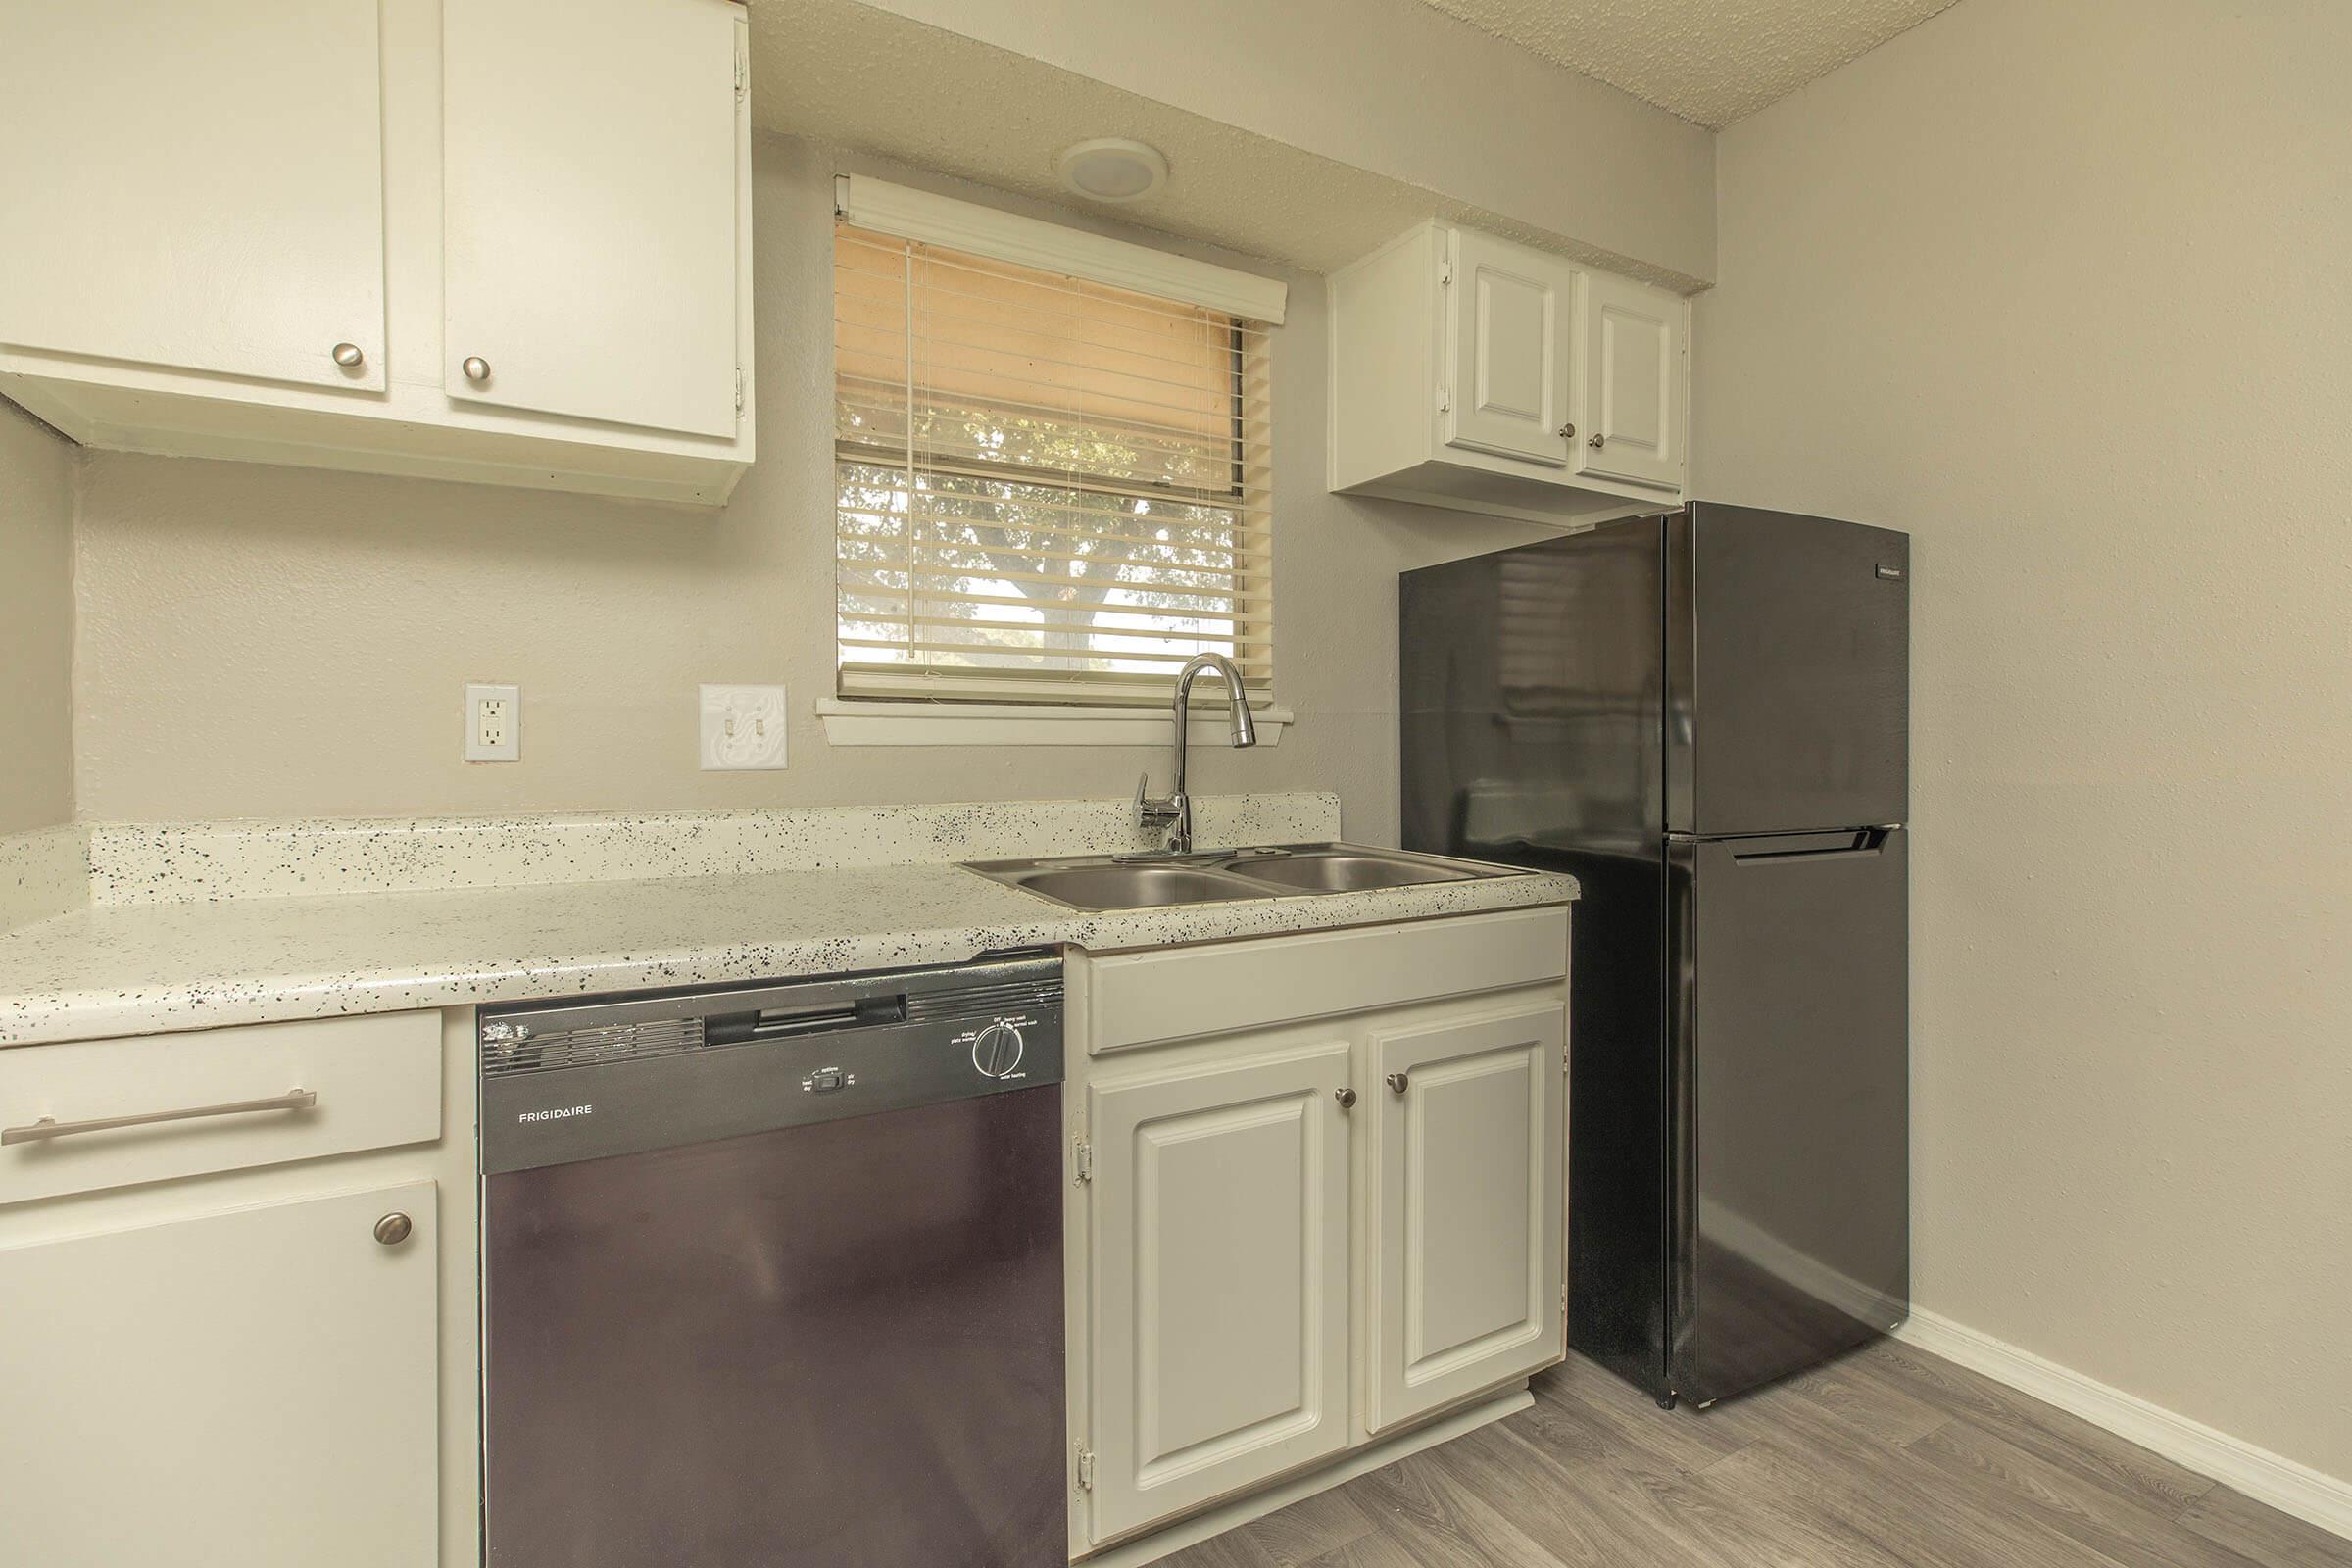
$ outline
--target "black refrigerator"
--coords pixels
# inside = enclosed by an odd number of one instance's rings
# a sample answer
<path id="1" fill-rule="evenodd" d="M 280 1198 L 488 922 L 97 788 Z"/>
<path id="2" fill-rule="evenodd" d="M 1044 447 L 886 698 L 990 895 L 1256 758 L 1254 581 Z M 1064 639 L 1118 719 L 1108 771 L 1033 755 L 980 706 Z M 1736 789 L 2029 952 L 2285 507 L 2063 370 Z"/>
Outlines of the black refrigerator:
<path id="1" fill-rule="evenodd" d="M 1683 510 L 1403 574 L 1400 585 L 1401 807 L 1405 847 L 1573 872 L 1584 887 L 1572 923 L 1568 1342 L 1659 1398 L 1706 1404 L 1816 1363 L 1896 1325 L 1908 1312 L 1907 766 L 1909 538 L 1899 531 L 1701 502 Z"/>

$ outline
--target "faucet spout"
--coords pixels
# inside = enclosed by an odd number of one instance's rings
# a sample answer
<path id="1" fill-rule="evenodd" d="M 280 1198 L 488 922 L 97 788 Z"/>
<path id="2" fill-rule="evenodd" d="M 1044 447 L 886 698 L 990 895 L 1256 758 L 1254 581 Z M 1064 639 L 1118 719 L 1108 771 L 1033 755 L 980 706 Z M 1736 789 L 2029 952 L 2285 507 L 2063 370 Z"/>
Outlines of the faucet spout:
<path id="1" fill-rule="evenodd" d="M 1256 735 L 1243 677 L 1229 659 L 1216 653 L 1201 653 L 1188 661 L 1177 676 L 1173 705 L 1174 734 L 1174 781 L 1171 796 L 1156 800 L 1146 799 L 1139 784 L 1137 810 L 1139 826 L 1166 825 L 1166 848 L 1173 854 L 1188 854 L 1193 848 L 1193 826 L 1188 782 L 1189 699 L 1194 678 L 1205 670 L 1215 670 L 1225 681 L 1229 698 L 1231 745 L 1238 749 L 1255 745 Z"/>
<path id="2" fill-rule="evenodd" d="M 1235 696 L 1231 710 L 1231 724 L 1232 744 L 1236 749 L 1250 747 L 1256 744 L 1253 716 L 1246 697 Z"/>
<path id="3" fill-rule="evenodd" d="M 1203 652 L 1190 660 L 1178 673 L 1175 697 L 1175 710 L 1180 718 L 1189 715 L 1190 691 L 1195 677 L 1205 670 L 1214 670 L 1221 676 L 1227 688 L 1230 708 L 1231 745 L 1237 749 L 1255 745 L 1254 722 L 1250 710 L 1243 678 L 1235 665 L 1223 655 Z M 1175 740 L 1180 760 L 1185 747 L 1185 736 L 1181 727 Z"/>

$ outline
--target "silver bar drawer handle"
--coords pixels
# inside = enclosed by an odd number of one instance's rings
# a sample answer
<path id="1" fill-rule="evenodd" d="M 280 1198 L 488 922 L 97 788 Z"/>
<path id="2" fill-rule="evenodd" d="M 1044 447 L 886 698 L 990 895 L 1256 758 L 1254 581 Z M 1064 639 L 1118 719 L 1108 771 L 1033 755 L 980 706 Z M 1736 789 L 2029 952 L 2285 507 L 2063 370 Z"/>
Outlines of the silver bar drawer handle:
<path id="1" fill-rule="evenodd" d="M 274 1111 L 301 1112 L 317 1107 L 317 1093 L 296 1087 L 281 1096 L 188 1108 L 70 1122 L 44 1117 L 29 1125 L 0 1130 L 0 1146 L 29 1143 L 86 1134 L 198 1118 Z"/>

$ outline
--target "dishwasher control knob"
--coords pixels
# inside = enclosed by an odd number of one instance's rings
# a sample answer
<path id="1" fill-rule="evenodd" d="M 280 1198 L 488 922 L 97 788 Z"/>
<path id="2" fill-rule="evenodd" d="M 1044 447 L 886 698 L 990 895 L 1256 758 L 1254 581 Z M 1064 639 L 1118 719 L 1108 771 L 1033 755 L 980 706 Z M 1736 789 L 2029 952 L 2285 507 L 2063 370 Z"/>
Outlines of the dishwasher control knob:
<path id="1" fill-rule="evenodd" d="M 1000 1021 L 987 1026 L 975 1037 L 972 1049 L 972 1063 L 981 1074 L 994 1079 L 1010 1078 L 1019 1067 L 1024 1054 L 1025 1040 L 1019 1029 L 1012 1024 Z"/>

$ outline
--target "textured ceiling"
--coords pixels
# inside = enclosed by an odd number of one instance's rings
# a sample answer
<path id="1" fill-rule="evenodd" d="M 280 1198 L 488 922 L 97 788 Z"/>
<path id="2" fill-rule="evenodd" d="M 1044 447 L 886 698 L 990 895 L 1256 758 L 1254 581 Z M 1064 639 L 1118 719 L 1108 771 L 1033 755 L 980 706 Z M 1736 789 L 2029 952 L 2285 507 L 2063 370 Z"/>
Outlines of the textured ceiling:
<path id="1" fill-rule="evenodd" d="M 1425 0 L 1429 4 L 1557 64 L 1592 76 L 1706 127 L 1720 128 L 1776 101 L 1947 8 L 1955 0 Z"/>

